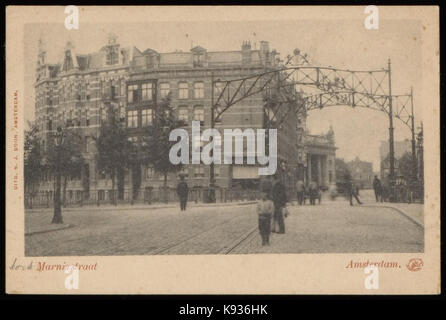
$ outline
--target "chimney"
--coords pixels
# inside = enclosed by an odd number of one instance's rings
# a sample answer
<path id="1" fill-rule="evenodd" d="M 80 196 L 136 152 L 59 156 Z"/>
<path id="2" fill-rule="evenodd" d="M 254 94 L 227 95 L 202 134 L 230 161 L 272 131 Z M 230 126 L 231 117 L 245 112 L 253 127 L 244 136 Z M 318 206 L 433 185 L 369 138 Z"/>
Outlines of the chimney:
<path id="1" fill-rule="evenodd" d="M 269 42 L 267 41 L 260 41 L 260 51 L 263 53 L 269 52 Z"/>
<path id="2" fill-rule="evenodd" d="M 243 41 L 242 48 L 241 46 L 242 52 L 242 64 L 245 65 L 250 64 L 251 62 L 251 45 L 249 41 Z"/>
<path id="3" fill-rule="evenodd" d="M 271 63 L 270 59 L 269 47 L 269 43 L 266 41 L 260 41 L 260 54 L 261 60 L 263 65 L 270 65 Z"/>
<path id="4" fill-rule="evenodd" d="M 242 45 L 241 47 L 242 51 L 247 51 L 251 50 L 251 45 L 250 41 L 243 41 Z"/>

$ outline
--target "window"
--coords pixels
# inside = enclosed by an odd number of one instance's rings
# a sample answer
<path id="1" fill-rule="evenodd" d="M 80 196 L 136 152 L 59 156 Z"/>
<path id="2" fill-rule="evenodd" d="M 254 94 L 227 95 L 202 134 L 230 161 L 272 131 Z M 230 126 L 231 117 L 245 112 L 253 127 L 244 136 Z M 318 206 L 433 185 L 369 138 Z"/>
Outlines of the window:
<path id="1" fill-rule="evenodd" d="M 82 85 L 81 90 L 81 100 L 84 101 L 86 100 L 86 86 L 84 85 Z"/>
<path id="2" fill-rule="evenodd" d="M 109 65 L 113 65 L 118 63 L 119 59 L 119 57 L 118 48 L 114 46 L 107 46 L 106 50 L 106 64 Z"/>
<path id="3" fill-rule="evenodd" d="M 146 178 L 149 179 L 149 180 L 154 178 L 154 172 L 153 168 L 148 167 L 147 169 L 146 167 Z"/>
<path id="4" fill-rule="evenodd" d="M 201 53 L 195 53 L 193 57 L 193 62 L 194 66 L 202 66 L 203 64 L 203 60 L 204 54 L 200 52 Z"/>
<path id="5" fill-rule="evenodd" d="M 196 121 L 200 121 L 203 122 L 204 120 L 204 110 L 202 106 L 198 106 L 194 107 L 194 115 L 193 119 Z"/>
<path id="6" fill-rule="evenodd" d="M 100 117 L 101 115 L 101 120 L 104 121 L 107 119 L 107 109 L 106 111 L 105 107 L 102 107 L 100 113 L 101 113 Z M 71 111 L 69 117 L 71 120 Z"/>
<path id="7" fill-rule="evenodd" d="M 200 165 L 199 166 L 195 166 L 194 169 L 194 177 L 198 178 L 206 176 L 204 174 L 204 166 Z"/>
<path id="8" fill-rule="evenodd" d="M 184 176 L 187 177 L 189 176 L 189 172 L 187 167 L 184 166 L 184 168 L 183 166 L 179 173 Z"/>
<path id="9" fill-rule="evenodd" d="M 110 87 L 110 91 L 111 99 L 115 99 L 117 95 L 117 91 L 118 92 L 115 85 L 113 85 Z"/>
<path id="10" fill-rule="evenodd" d="M 51 131 L 53 130 L 52 125 L 52 121 L 51 118 L 48 122 L 48 130 Z"/>
<path id="11" fill-rule="evenodd" d="M 153 117 L 152 116 L 152 109 L 146 109 L 142 110 L 142 127 L 147 126 L 152 124 Z"/>
<path id="12" fill-rule="evenodd" d="M 197 100 L 198 99 L 204 98 L 204 83 L 202 82 L 198 82 L 194 83 L 194 96 Z"/>
<path id="13" fill-rule="evenodd" d="M 123 96 L 125 95 L 125 82 L 126 81 L 122 80 L 120 86 L 120 95 Z"/>
<path id="14" fill-rule="evenodd" d="M 134 143 L 135 145 L 138 141 L 138 137 L 134 136 L 130 137 L 128 137 L 128 141 Z"/>
<path id="15" fill-rule="evenodd" d="M 130 85 L 129 87 L 128 85 L 128 90 L 127 95 L 128 93 L 127 99 L 128 103 L 138 102 L 137 101 L 137 94 L 138 86 L 136 85 Z"/>
<path id="16" fill-rule="evenodd" d="M 143 83 L 142 86 L 142 99 L 143 101 L 152 100 L 153 95 L 152 90 L 152 83 Z"/>
<path id="17" fill-rule="evenodd" d="M 217 165 L 215 165 L 214 168 L 214 177 L 219 177 L 220 175 L 221 167 Z"/>
<path id="18" fill-rule="evenodd" d="M 102 171 L 99 171 L 99 179 L 106 179 L 106 174 L 104 170 L 100 170 Z"/>
<path id="19" fill-rule="evenodd" d="M 121 103 L 119 107 L 119 113 L 121 121 L 123 118 L 125 122 L 125 109 L 123 105 Z"/>
<path id="20" fill-rule="evenodd" d="M 178 119 L 185 122 L 188 122 L 189 118 L 188 113 L 189 111 L 187 106 L 180 106 L 178 110 Z"/>
<path id="21" fill-rule="evenodd" d="M 127 112 L 127 127 L 132 128 L 137 128 L 138 126 L 138 112 L 136 111 L 131 111 Z"/>
<path id="22" fill-rule="evenodd" d="M 188 99 L 188 83 L 186 82 L 180 82 L 179 85 L 179 99 Z"/>
<path id="23" fill-rule="evenodd" d="M 170 84 L 168 83 L 161 83 L 160 86 L 160 96 L 162 99 L 167 97 L 170 92 Z"/>
<path id="24" fill-rule="evenodd" d="M 202 148 L 204 145 L 204 141 L 202 140 L 200 135 L 196 135 L 198 136 L 193 136 L 193 143 L 192 147 L 194 151 L 200 151 L 201 153 Z"/>
<path id="25" fill-rule="evenodd" d="M 215 150 L 219 150 L 221 153 L 222 149 L 222 139 L 221 135 L 219 136 L 215 136 L 214 139 L 214 146 Z"/>

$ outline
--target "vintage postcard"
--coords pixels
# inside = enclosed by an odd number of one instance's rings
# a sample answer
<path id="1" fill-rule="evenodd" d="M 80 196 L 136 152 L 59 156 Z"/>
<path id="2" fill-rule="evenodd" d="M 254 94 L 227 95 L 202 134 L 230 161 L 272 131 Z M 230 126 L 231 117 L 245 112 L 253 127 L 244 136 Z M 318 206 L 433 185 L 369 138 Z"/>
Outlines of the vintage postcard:
<path id="1" fill-rule="evenodd" d="M 440 294 L 440 238 L 439 9 L 432 6 L 307 6 L 269 7 L 211 6 L 179 7 L 131 6 L 10 6 L 6 8 L 6 290 L 12 294 Z"/>

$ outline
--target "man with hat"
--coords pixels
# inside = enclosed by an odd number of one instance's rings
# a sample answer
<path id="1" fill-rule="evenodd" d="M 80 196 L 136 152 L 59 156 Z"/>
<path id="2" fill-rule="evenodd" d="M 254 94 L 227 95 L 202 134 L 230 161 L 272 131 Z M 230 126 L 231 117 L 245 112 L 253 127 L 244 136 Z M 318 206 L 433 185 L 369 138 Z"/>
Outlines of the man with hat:
<path id="1" fill-rule="evenodd" d="M 185 180 L 184 174 L 183 176 L 181 173 L 180 177 L 180 181 L 177 186 L 177 194 L 179 198 L 180 202 L 180 207 L 181 211 L 185 211 L 186 210 L 188 195 L 188 186 Z"/>
<path id="2" fill-rule="evenodd" d="M 274 177 L 274 182 L 272 190 L 272 199 L 274 204 L 273 227 L 272 232 L 276 232 L 280 234 L 284 234 L 285 232 L 284 218 L 282 209 L 286 206 L 287 200 L 286 189 L 282 182 L 281 183 L 280 175 L 276 173 Z M 278 232 L 276 229 L 276 223 L 278 226 Z"/>

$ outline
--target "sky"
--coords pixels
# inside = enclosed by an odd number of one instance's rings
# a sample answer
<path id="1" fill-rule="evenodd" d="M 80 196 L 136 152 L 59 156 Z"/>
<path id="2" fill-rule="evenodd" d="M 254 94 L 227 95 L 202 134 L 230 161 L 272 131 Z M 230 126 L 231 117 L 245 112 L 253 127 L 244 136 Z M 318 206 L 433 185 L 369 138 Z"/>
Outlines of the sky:
<path id="1" fill-rule="evenodd" d="M 159 52 L 169 52 L 177 50 L 189 51 L 192 46 L 200 45 L 209 51 L 232 50 L 239 50 L 243 41 L 247 40 L 251 41 L 252 46 L 258 48 L 261 40 L 269 41 L 270 48 L 278 50 L 283 58 L 297 48 L 303 53 L 307 53 L 311 62 L 316 65 L 334 67 L 352 70 L 373 70 L 386 68 L 388 59 L 392 61 L 392 94 L 408 94 L 412 85 L 414 92 L 414 110 L 417 127 L 422 119 L 422 102 L 418 98 L 417 90 L 421 85 L 422 70 L 421 41 L 421 24 L 415 20 L 380 20 L 379 30 L 365 30 L 363 20 L 296 19 L 290 20 L 246 21 L 154 22 L 142 23 L 82 24 L 79 30 L 66 30 L 62 24 L 27 24 L 25 30 L 25 81 L 26 95 L 25 120 L 34 120 L 34 90 L 33 85 L 38 49 L 38 41 L 41 37 L 46 45 L 47 55 L 47 62 L 54 63 L 61 61 L 64 46 L 68 40 L 72 41 L 78 54 L 89 53 L 99 50 L 107 41 L 108 33 L 114 33 L 122 47 L 133 45 L 142 51 L 150 47 Z M 307 126 L 312 134 L 325 133 L 331 125 L 334 131 L 337 149 L 336 156 L 348 161 L 358 157 L 362 160 L 373 162 L 374 171 L 379 171 L 379 148 L 381 141 L 388 141 L 389 118 L 382 112 L 360 108 L 353 108 L 346 106 L 337 106 L 308 112 Z M 409 128 L 395 119 L 395 140 L 403 140 L 411 137 Z"/>

